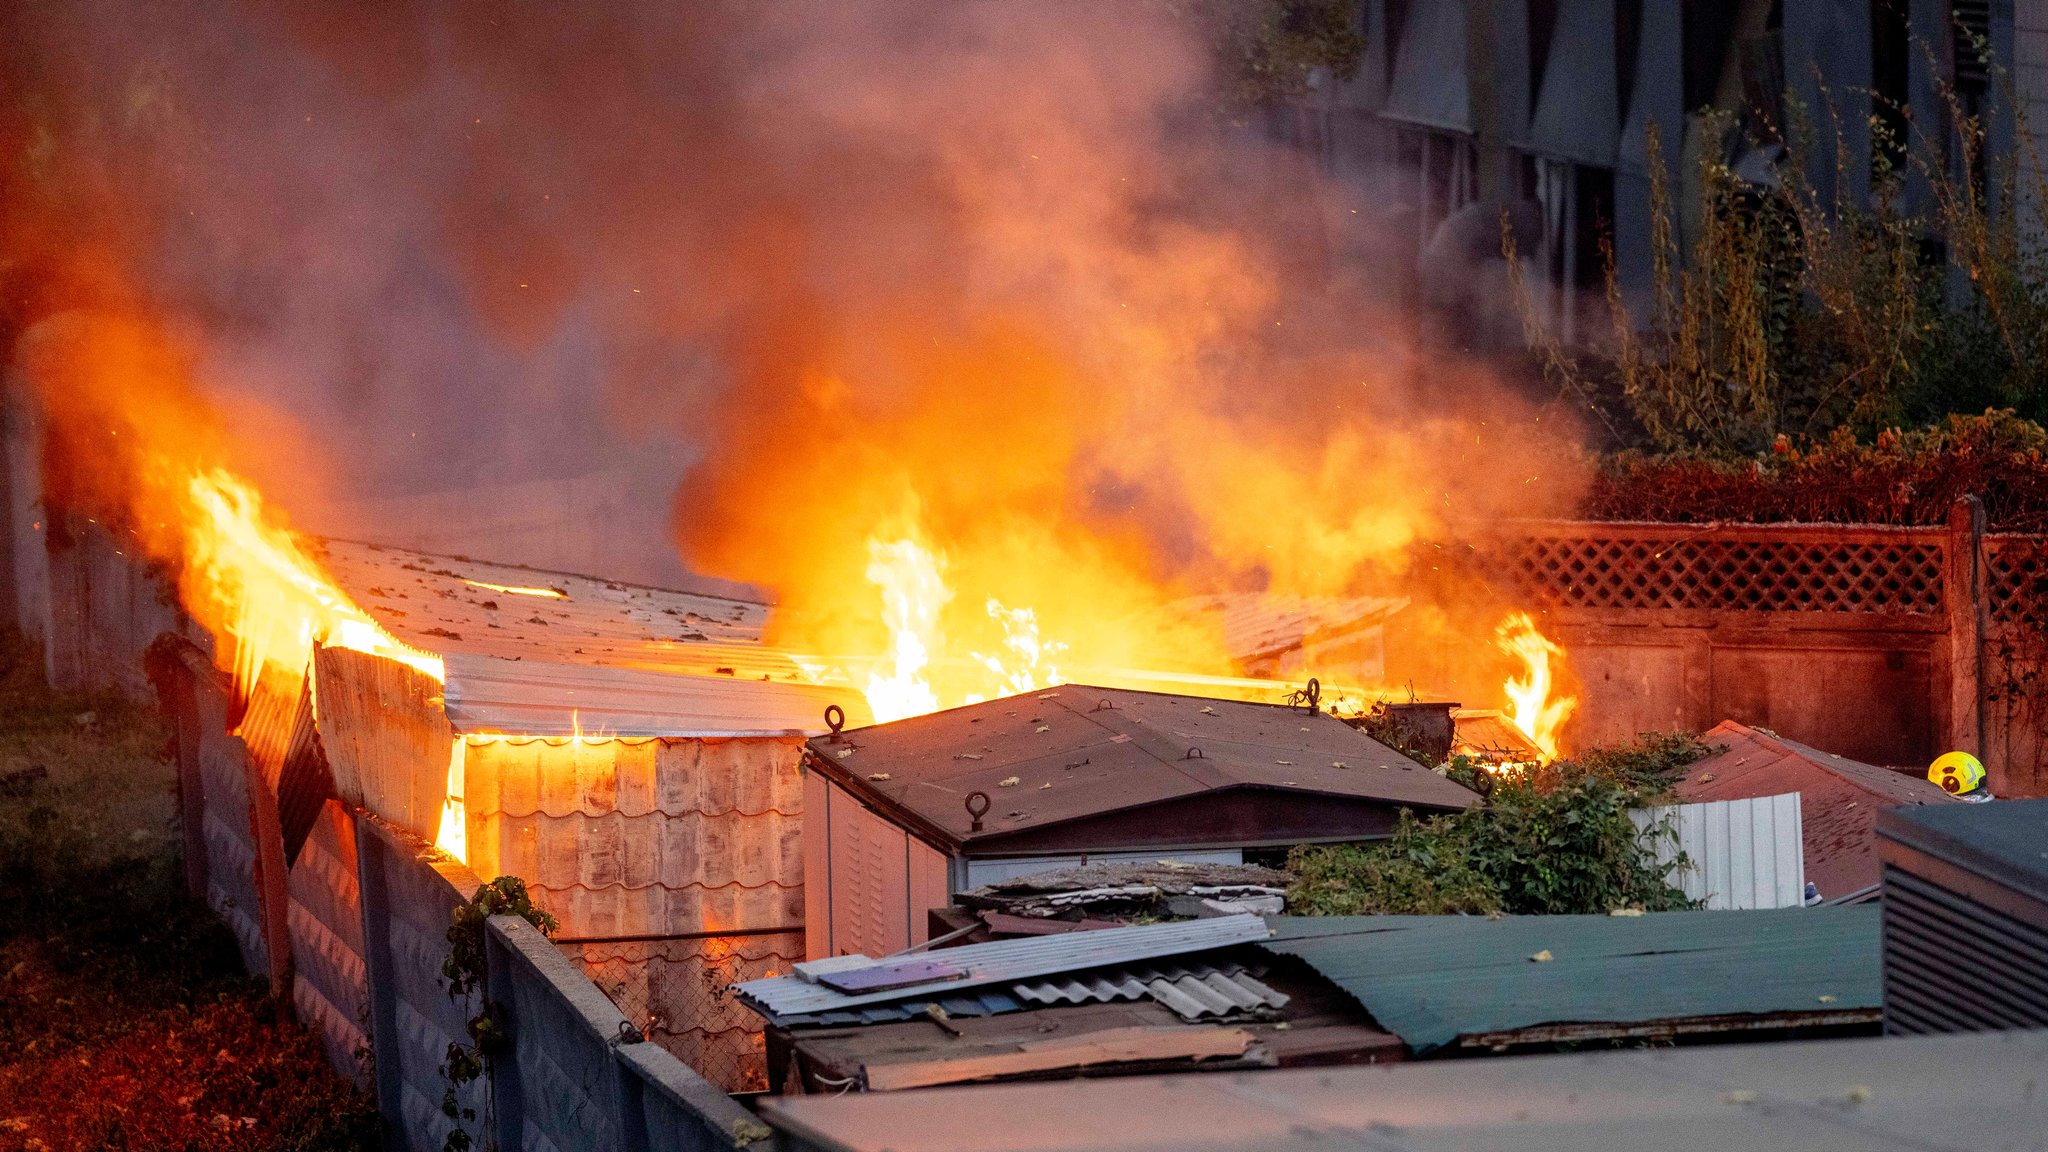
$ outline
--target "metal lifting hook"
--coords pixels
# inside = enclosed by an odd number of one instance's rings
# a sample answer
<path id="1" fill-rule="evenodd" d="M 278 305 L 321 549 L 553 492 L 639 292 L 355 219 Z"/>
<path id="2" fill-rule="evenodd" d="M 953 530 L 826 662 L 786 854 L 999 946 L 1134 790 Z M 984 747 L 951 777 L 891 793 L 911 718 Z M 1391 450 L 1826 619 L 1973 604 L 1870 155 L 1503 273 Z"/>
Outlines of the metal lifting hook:
<path id="1" fill-rule="evenodd" d="M 843 709 L 837 704 L 827 705 L 824 714 L 824 719 L 830 731 L 830 736 L 833 743 L 841 743 L 841 734 L 845 725 L 845 715 Z"/>
<path id="2" fill-rule="evenodd" d="M 971 831 L 979 832 L 983 829 L 983 817 L 988 811 L 991 805 L 991 800 L 985 792 L 975 791 L 968 794 L 963 801 L 971 820 Z"/>

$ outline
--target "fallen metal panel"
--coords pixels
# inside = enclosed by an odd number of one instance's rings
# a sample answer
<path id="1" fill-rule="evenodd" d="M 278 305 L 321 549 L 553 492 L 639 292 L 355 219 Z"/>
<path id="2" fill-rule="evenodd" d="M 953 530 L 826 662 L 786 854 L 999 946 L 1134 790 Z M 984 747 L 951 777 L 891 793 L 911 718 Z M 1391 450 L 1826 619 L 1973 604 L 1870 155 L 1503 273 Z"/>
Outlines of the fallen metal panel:
<path id="1" fill-rule="evenodd" d="M 1299 957 L 1355 997 L 1378 1022 L 1423 1053 L 1464 1036 L 1508 1032 L 1551 1024 L 1632 1024 L 1689 1018 L 1803 1012 L 1866 1011 L 1881 1006 L 1878 907 L 1864 906 L 1753 911 L 1655 913 L 1632 917 L 1588 916 L 1509 917 L 1498 920 L 1458 917 L 1272 917 L 1276 937 L 1265 945 L 1270 950 Z"/>
<path id="2" fill-rule="evenodd" d="M 793 976 L 737 984 L 734 990 L 751 1005 L 773 1018 L 848 1010 L 867 1005 L 959 995 L 967 988 L 1014 984 L 1057 973 L 1077 972 L 1267 939 L 1267 925 L 1255 916 L 1231 916 L 1209 919 L 989 942 L 947 950 L 947 962 L 968 972 L 964 979 L 850 997 Z"/>

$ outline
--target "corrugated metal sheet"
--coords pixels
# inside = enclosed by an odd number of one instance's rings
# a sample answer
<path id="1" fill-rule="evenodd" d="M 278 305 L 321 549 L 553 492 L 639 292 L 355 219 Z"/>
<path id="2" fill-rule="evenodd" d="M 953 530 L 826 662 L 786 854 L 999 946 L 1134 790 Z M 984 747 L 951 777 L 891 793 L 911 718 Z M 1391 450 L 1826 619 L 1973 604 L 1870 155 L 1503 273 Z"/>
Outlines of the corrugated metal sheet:
<path id="1" fill-rule="evenodd" d="M 813 686 L 788 654 L 760 645 L 769 609 L 763 604 L 633 586 L 613 581 L 332 540 L 318 546 L 323 563 L 339 585 L 398 639 L 447 659 L 446 709 L 457 731 L 567 736 L 579 733 L 676 737 L 822 733 L 824 707 L 838 703 L 856 725 L 869 715 L 858 691 Z"/>
<path id="2" fill-rule="evenodd" d="M 996 941 L 945 950 L 944 961 L 967 972 L 965 978 L 850 996 L 793 976 L 737 984 L 735 991 L 748 1003 L 772 1018 L 851 1010 L 867 1005 L 959 994 L 969 988 L 1015 984 L 1058 973 L 1079 972 L 1263 940 L 1268 936 L 1265 923 L 1253 915 L 1229 917 Z"/>
<path id="3" fill-rule="evenodd" d="M 1464 809 L 1477 802 L 1476 794 L 1423 768 L 1327 713 L 1310 714 L 1300 708 L 1074 685 L 892 722 L 810 743 L 815 762 L 849 791 L 888 811 L 908 811 L 934 835 L 964 844 L 1087 817 L 1236 788 L 1256 788 L 1442 810 Z M 976 790 L 995 799 L 981 830 L 974 829 L 961 799 Z"/>
<path id="4" fill-rule="evenodd" d="M 1673 866 L 1682 852 L 1688 866 L 1673 873 L 1670 881 L 1711 910 L 1793 908 L 1805 902 L 1800 793 L 1639 809 L 1630 814 L 1639 829 L 1666 828 L 1653 837 L 1658 861 Z"/>
<path id="5" fill-rule="evenodd" d="M 1876 815 L 1885 808 L 1903 805 L 1949 806 L 1960 803 L 1930 782 L 1814 749 L 1762 730 L 1728 721 L 1714 727 L 1701 739 L 1717 752 L 1691 766 L 1673 789 L 1680 799 L 1690 802 L 1743 799 L 1793 792 L 1800 793 L 1804 873 L 1824 898 L 1839 897 L 1879 882 L 1875 835 Z"/>
<path id="6" fill-rule="evenodd" d="M 792 1096 L 763 1100 L 761 1111 L 795 1152 L 1332 1152 L 1613 1152 L 1657 1149 L 1690 1152 L 1926 1152 L 2039 1147 L 2041 1132 L 2041 1084 L 2048 1071 L 2048 1032 L 1898 1039 L 1860 1039 L 1397 1065 L 1134 1077 L 953 1088 L 938 1092 Z"/>
<path id="7" fill-rule="evenodd" d="M 454 729 L 466 733 L 509 733 L 546 736 L 708 737 L 812 735 L 825 731 L 824 713 L 828 706 L 839 704 L 856 724 L 869 717 L 864 702 L 851 690 L 768 680 L 526 659 L 448 654 L 444 705 Z"/>
<path id="8" fill-rule="evenodd" d="M 1276 937 L 1265 947 L 1299 957 L 1354 996 L 1376 1020 L 1420 1052 L 1440 1047 L 1463 1037 L 1504 1033 L 1562 1022 L 1624 1024 L 1706 1017 L 1871 1011 L 1879 1008 L 1879 909 L 1870 906 L 1762 911 L 1655 913 L 1631 917 L 1595 916 L 1508 917 L 1497 920 L 1461 917 L 1387 917 L 1271 918 Z"/>

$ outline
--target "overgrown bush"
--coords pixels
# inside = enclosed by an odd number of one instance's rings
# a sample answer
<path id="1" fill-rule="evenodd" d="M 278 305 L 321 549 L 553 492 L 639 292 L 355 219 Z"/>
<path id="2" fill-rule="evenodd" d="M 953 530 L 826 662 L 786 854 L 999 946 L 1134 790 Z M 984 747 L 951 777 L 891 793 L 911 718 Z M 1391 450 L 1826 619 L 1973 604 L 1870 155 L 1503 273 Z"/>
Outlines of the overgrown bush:
<path id="1" fill-rule="evenodd" d="M 1979 495 L 1992 527 L 2019 532 L 2048 532 L 2048 430 L 2005 409 L 1978 416 L 1950 416 L 1931 427 L 1904 432 L 1888 431 L 1862 442 L 1845 428 L 1813 441 L 1787 439 L 1770 454 L 1754 460 L 1719 459 L 1700 453 L 1654 456 L 1631 451 L 1604 460 L 1581 506 L 1586 515 L 1599 519 L 1680 522 L 1842 522 L 1924 526 L 1942 523 L 1959 496 Z"/>
<path id="2" fill-rule="evenodd" d="M 1692 907 L 1656 861 L 1657 837 L 1673 835 L 1667 827 L 1640 831 L 1628 813 L 1665 789 L 1680 770 L 1704 754 L 1705 747 L 1689 736 L 1645 735 L 1632 745 L 1586 753 L 1525 776 L 1500 779 L 1486 805 L 1421 821 L 1405 813 L 1391 839 L 1366 845 L 1302 846 L 1290 854 L 1289 867 L 1297 878 L 1288 895 L 1289 910 L 1304 915 L 1395 914 L 1544 914 L 1603 913 L 1626 908 L 1659 911 Z"/>

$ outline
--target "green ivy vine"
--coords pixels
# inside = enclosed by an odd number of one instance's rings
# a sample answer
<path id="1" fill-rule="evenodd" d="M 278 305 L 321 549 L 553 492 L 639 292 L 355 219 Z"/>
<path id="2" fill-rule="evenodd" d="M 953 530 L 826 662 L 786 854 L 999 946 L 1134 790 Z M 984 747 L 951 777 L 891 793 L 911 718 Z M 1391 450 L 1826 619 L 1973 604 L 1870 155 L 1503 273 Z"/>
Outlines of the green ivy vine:
<path id="1" fill-rule="evenodd" d="M 440 1073 L 447 1084 L 440 1109 L 454 1124 L 444 1140 L 444 1152 L 468 1152 L 475 1145 L 467 1126 L 478 1119 L 477 1110 L 460 1104 L 458 1089 L 489 1074 L 494 1059 L 508 1048 L 500 1005 L 477 992 L 487 986 L 487 918 L 499 914 L 519 916 L 548 936 L 558 929 L 558 920 L 535 904 L 521 878 L 502 875 L 481 887 L 470 901 L 455 908 L 446 936 L 451 949 L 441 968 L 451 1000 L 461 1000 L 467 1009 L 474 1001 L 476 1009 L 465 1024 L 470 1043 L 450 1042 Z M 490 1081 L 485 1078 L 486 1114 L 489 1110 Z"/>

